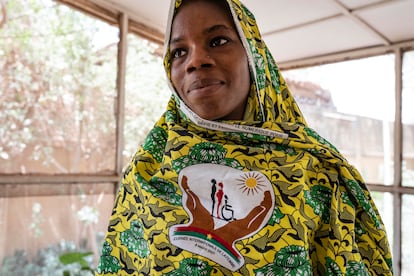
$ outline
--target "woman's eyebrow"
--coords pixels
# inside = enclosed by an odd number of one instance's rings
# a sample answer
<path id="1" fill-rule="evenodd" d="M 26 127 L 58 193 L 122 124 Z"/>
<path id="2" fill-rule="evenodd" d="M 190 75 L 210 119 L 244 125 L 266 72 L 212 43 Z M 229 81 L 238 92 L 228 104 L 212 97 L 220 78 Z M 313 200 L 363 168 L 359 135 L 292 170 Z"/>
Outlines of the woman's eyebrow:
<path id="1" fill-rule="evenodd" d="M 217 24 L 207 28 L 202 32 L 205 34 L 209 34 L 214 32 L 217 31 L 223 30 L 228 31 L 232 30 L 231 28 L 225 25 L 221 24 Z M 181 42 L 184 38 L 180 36 L 179 36 L 172 38 L 170 41 L 170 45 L 173 44 Z"/>
<path id="2" fill-rule="evenodd" d="M 220 30 L 230 30 L 232 29 L 227 26 L 222 24 L 217 24 L 219 25 L 214 25 L 208 28 L 203 32 L 205 33 L 210 33 Z"/>
<path id="3" fill-rule="evenodd" d="M 170 45 L 178 43 L 184 39 L 181 37 L 175 37 L 177 38 L 172 38 L 170 41 Z"/>

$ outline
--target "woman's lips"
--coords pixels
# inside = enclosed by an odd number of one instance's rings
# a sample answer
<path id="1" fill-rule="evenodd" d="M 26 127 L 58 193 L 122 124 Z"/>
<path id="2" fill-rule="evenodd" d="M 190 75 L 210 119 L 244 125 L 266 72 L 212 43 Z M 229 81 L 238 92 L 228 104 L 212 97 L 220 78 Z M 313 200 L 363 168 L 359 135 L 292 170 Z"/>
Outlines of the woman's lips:
<path id="1" fill-rule="evenodd" d="M 220 85 L 224 84 L 224 82 L 220 80 L 214 79 L 200 79 L 191 83 L 188 89 L 187 88 L 187 93 L 191 93 L 191 92 L 196 90 L 200 90 L 204 88 L 208 88 L 212 86 Z"/>

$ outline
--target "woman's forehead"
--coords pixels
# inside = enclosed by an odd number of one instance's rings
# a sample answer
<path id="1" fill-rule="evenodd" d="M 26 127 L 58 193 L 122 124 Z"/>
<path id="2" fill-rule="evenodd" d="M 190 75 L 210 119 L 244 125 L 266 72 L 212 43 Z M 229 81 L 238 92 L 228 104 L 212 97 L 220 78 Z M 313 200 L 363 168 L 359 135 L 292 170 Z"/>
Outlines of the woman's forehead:
<path id="1" fill-rule="evenodd" d="M 228 10 L 228 4 L 226 0 L 182 0 L 180 4 L 178 5 L 176 5 L 176 11 L 177 13 L 180 9 L 180 8 L 185 6 L 190 3 L 192 4 L 196 4 L 196 5 L 200 3 L 207 3 L 215 5 L 224 10 Z"/>
<path id="2" fill-rule="evenodd" d="M 170 42 L 174 41 L 176 34 L 185 33 L 187 29 L 191 29 L 203 26 L 205 28 L 204 32 L 208 32 L 215 28 L 215 26 L 221 26 L 227 29 L 236 30 L 231 13 L 225 1 L 192 0 L 183 1 L 184 4 L 179 7 L 173 18 Z M 224 3 L 224 5 L 218 3 Z"/>
<path id="3" fill-rule="evenodd" d="M 186 7 L 190 6 L 200 14 L 201 13 L 207 14 L 210 16 L 214 15 L 211 13 L 219 13 L 226 16 L 232 20 L 231 12 L 226 0 L 185 0 L 181 2 L 181 4 L 177 7 L 176 8 L 174 14 L 174 21 L 176 17 L 176 16 L 181 13 L 182 10 Z M 195 14 L 188 14 L 187 16 L 191 17 L 195 17 Z"/>

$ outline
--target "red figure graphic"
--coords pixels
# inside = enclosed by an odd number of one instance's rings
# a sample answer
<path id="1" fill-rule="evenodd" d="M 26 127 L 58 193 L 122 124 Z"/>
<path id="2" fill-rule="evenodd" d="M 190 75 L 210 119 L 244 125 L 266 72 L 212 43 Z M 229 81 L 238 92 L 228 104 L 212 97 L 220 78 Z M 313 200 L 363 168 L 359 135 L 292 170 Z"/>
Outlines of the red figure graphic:
<path id="1" fill-rule="evenodd" d="M 213 219 L 208 210 L 203 207 L 198 197 L 189 187 L 187 181 L 187 177 L 184 175 L 181 181 L 182 187 L 186 192 L 188 196 L 187 198 L 186 205 L 194 218 L 189 226 L 207 230 L 207 231 L 220 237 L 231 245 L 236 241 L 257 230 L 261 225 L 266 215 L 270 210 L 272 206 L 272 200 L 270 191 L 266 191 L 264 194 L 264 198 L 260 204 L 252 209 L 246 217 L 231 221 L 225 225 L 215 230 Z"/>
<path id="2" fill-rule="evenodd" d="M 216 216 L 217 218 L 221 218 L 220 214 L 219 210 L 220 212 L 223 197 L 224 195 L 223 188 L 223 184 L 221 182 L 218 184 L 219 188 L 219 189 L 216 194 L 217 200 Z"/>

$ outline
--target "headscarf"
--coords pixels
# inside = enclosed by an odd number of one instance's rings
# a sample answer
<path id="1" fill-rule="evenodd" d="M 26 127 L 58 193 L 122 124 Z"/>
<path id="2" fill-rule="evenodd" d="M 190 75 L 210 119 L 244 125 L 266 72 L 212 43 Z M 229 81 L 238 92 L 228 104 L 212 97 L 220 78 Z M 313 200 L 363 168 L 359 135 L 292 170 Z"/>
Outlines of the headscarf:
<path id="1" fill-rule="evenodd" d="M 200 118 L 185 105 L 171 85 L 173 93 L 166 111 L 152 129 L 126 169 L 115 202 L 97 271 L 99 274 L 194 275 L 392 275 L 391 255 L 384 226 L 369 192 L 359 172 L 347 162 L 334 146 L 307 125 L 259 31 L 253 14 L 237 0 L 227 0 L 235 25 L 249 60 L 252 84 L 243 121 L 210 121 Z M 172 21 L 183 1 L 172 1 L 167 27 L 164 62 L 169 81 L 170 69 L 169 43 Z"/>

